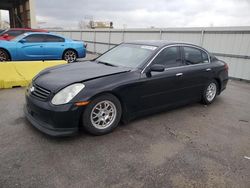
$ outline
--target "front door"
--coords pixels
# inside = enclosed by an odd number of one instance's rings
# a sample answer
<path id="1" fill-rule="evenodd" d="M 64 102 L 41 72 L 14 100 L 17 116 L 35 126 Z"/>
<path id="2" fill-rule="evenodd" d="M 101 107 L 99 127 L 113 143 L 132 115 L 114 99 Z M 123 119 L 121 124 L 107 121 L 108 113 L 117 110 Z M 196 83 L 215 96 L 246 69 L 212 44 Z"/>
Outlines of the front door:
<path id="1" fill-rule="evenodd" d="M 164 106 L 170 105 L 177 102 L 181 102 L 183 94 L 185 89 L 182 83 L 183 81 L 182 68 L 184 65 L 181 58 L 180 47 L 176 46 L 168 47 L 162 50 L 159 54 L 153 61 L 150 65 L 160 64 L 165 66 L 165 72 L 151 72 L 151 75 L 143 74 L 141 79 L 140 88 L 138 90 L 140 97 L 140 111 L 156 108 Z"/>
<path id="2" fill-rule="evenodd" d="M 44 35 L 42 34 L 31 34 L 29 35 L 19 42 L 17 44 L 17 49 L 18 59 L 21 60 L 43 60 L 44 58 Z"/>

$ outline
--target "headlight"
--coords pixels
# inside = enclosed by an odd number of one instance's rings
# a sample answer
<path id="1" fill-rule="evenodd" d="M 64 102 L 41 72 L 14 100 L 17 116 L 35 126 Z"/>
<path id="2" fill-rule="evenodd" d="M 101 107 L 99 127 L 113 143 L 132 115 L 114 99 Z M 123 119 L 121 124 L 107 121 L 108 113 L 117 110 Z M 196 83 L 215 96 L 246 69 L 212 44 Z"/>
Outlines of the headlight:
<path id="1" fill-rule="evenodd" d="M 75 83 L 77 84 L 73 84 L 63 89 L 56 94 L 53 98 L 51 102 L 53 103 L 51 104 L 58 105 L 65 104 L 72 100 L 85 86 L 84 84 L 80 83 Z"/>

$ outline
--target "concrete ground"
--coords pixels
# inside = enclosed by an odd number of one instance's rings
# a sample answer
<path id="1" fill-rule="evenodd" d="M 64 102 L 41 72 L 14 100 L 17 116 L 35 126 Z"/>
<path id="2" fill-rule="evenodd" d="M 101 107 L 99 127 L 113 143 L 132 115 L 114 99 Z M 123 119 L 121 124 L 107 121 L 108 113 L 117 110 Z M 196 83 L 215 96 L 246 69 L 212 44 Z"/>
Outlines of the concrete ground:
<path id="1" fill-rule="evenodd" d="M 237 81 L 230 81 L 227 89 L 211 106 L 205 106 L 198 103 L 138 119 L 126 125 L 122 125 L 109 135 L 95 137 L 82 132 L 75 137 L 63 138 L 52 138 L 41 133 L 31 126 L 24 117 L 22 109 L 24 102 L 24 88 L 0 90 L 0 188 L 11 187 L 40 188 L 58 187 L 62 188 L 75 187 L 113 187 L 117 188 L 140 187 L 223 187 L 250 187 L 250 160 L 246 157 L 250 157 L 250 84 Z"/>

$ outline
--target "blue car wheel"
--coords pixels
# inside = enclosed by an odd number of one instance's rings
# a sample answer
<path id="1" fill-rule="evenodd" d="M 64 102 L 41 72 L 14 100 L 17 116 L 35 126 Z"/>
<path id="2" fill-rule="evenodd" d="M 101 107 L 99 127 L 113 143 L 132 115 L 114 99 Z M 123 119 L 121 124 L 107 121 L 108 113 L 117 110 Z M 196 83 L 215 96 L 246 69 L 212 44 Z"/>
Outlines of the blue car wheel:
<path id="1" fill-rule="evenodd" d="M 63 58 L 63 59 L 69 63 L 75 62 L 77 58 L 77 55 L 75 51 L 73 50 L 69 50 L 65 51 Z"/>
<path id="2" fill-rule="evenodd" d="M 3 62 L 11 60 L 10 59 L 9 55 L 5 50 L 1 49 L 0 50 L 0 62 Z"/>

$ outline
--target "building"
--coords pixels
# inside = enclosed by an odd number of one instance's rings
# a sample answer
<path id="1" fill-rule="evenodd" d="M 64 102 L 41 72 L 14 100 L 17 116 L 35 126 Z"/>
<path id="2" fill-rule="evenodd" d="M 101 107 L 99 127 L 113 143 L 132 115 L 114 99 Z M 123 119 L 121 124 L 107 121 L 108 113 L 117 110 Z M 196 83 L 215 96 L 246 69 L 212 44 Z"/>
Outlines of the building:
<path id="1" fill-rule="evenodd" d="M 12 28 L 36 28 L 37 26 L 35 14 L 34 4 L 34 0 L 1 0 L 0 5 L 0 9 L 3 10 L 7 10 L 9 11 L 9 15 L 10 21 L 9 21 L 11 29 Z"/>

